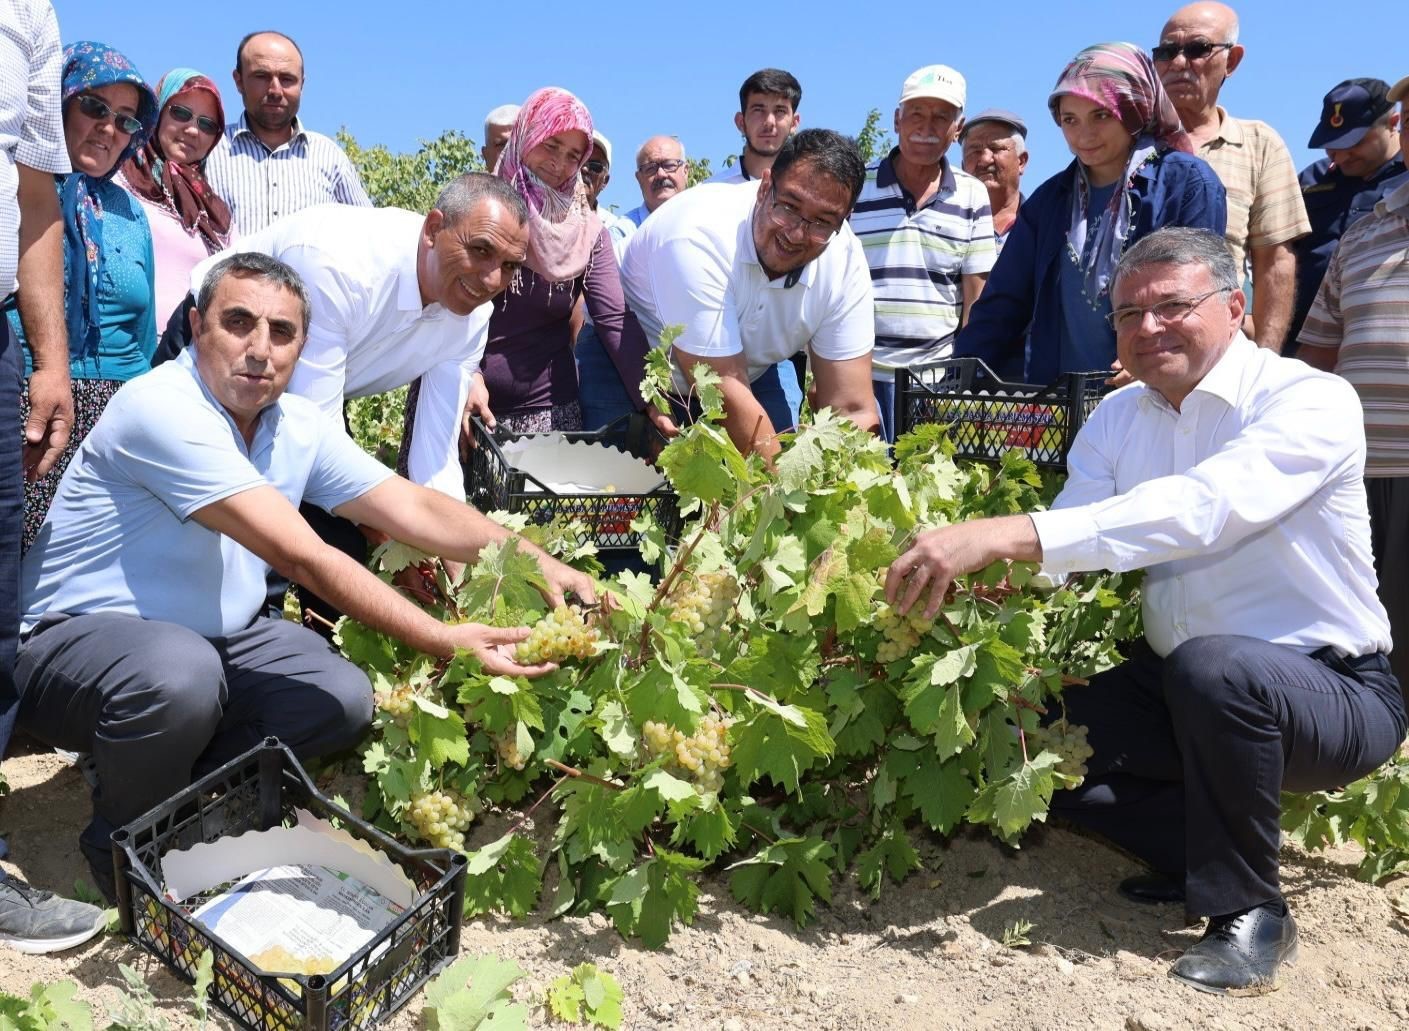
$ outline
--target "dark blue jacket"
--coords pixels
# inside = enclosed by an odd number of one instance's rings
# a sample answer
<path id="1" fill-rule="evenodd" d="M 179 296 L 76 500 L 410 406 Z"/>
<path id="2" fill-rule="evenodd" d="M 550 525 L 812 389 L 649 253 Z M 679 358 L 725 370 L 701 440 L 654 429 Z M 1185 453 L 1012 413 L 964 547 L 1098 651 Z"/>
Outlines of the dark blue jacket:
<path id="1" fill-rule="evenodd" d="M 1058 263 L 1066 252 L 1076 168 L 1075 160 L 1067 169 L 1046 181 L 1019 206 L 1018 215 L 981 296 L 955 341 L 954 356 L 979 356 L 1002 378 L 1046 385 L 1070 370 L 1060 368 L 1061 340 L 1065 327 L 1061 307 Z M 1202 159 L 1177 151 L 1166 151 L 1136 171 L 1130 191 L 1134 204 L 1133 229 L 1127 247 L 1156 229 L 1168 226 L 1207 228 L 1223 236 L 1226 232 L 1227 207 L 1225 189 L 1213 169 Z M 1024 333 L 1031 327 L 1024 360 Z M 1111 354 L 1115 353 L 1114 334 L 1111 330 Z"/>

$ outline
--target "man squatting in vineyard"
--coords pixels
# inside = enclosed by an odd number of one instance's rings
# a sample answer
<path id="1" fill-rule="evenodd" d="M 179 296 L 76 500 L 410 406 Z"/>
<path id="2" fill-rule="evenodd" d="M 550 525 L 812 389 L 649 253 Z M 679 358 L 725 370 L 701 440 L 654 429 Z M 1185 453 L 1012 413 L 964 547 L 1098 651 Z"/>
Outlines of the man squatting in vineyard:
<path id="1" fill-rule="evenodd" d="M 889 568 L 885 596 L 905 612 L 927 595 L 926 616 L 939 610 L 952 579 L 1002 559 L 1041 562 L 1047 574 L 1145 568 L 1142 591 L 1145 632 L 1126 662 L 1065 693 L 1066 717 L 1089 728 L 1089 775 L 1079 787 L 1054 794 L 1051 810 L 1112 840 L 1149 864 L 1154 873 L 1122 881 L 1121 892 L 1141 902 L 1185 902 L 1189 914 L 1210 918 L 1205 936 L 1174 963 L 1171 976 L 1208 992 L 1265 988 L 1297 950 L 1297 930 L 1278 886 L 1280 792 L 1332 789 L 1365 775 L 1390 757 L 1406 734 L 1405 704 L 1385 654 L 1391 646 L 1387 616 L 1377 596 L 1363 477 L 1366 447 L 1359 401 L 1347 382 L 1256 346 L 1240 332 L 1246 304 L 1238 271 L 1223 240 L 1204 230 L 1165 228 L 1141 240 L 1120 259 L 1111 288 L 1119 359 L 1140 381 L 1105 398 L 1073 442 L 1065 487 L 1048 512 L 972 521 L 923 533 Z"/>
<path id="2" fill-rule="evenodd" d="M 222 258 L 210 272 L 192 320 L 195 341 L 182 355 L 121 389 L 71 465 L 21 572 L 22 639 L 16 676 L 20 726 L 47 744 L 91 752 L 97 771 L 93 818 L 79 842 L 108 898 L 114 889 L 108 834 L 190 782 L 273 734 L 306 757 L 355 745 L 371 723 L 372 695 L 367 676 L 310 630 L 262 611 L 269 567 L 326 597 L 348 615 L 421 651 L 444 657 L 469 649 L 489 672 L 536 677 L 553 665 L 521 666 L 509 650 L 529 629 L 440 623 L 339 550 L 323 543 L 298 512 L 304 501 L 433 554 L 471 563 L 484 546 L 503 541 L 535 556 L 543 573 L 542 593 L 556 606 L 567 592 L 595 601 L 591 578 L 561 564 L 461 502 L 397 476 L 365 453 L 312 400 L 285 392 L 307 337 L 311 301 L 296 271 L 276 259 L 252 252 Z"/>

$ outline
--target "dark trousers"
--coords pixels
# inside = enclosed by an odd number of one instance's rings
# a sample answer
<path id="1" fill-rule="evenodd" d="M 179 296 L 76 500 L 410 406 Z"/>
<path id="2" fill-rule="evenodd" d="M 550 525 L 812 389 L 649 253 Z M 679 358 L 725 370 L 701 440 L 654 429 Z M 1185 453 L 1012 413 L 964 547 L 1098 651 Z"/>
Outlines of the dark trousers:
<path id="1" fill-rule="evenodd" d="M 22 371 L 20 347 L 13 335 L 8 318 L 0 312 L 0 412 L 10 412 L 13 420 L 8 431 L 0 431 L 0 760 L 4 755 L 16 718 L 18 697 L 14 680 L 14 673 L 19 621 L 19 578 L 23 511 L 22 428 L 19 420 Z"/>
<path id="2" fill-rule="evenodd" d="M 355 523 L 334 515 L 315 505 L 305 503 L 300 505 L 300 514 L 324 543 L 328 544 L 352 558 L 360 565 L 366 565 L 369 553 L 369 541 Z M 303 613 L 305 624 L 326 639 L 331 639 L 332 627 L 343 614 L 336 606 L 302 585 L 294 585 Z M 282 618 L 285 596 L 291 585 L 289 581 L 271 569 L 267 579 L 266 615 L 272 618 Z M 309 620 L 308 612 L 316 613 L 323 621 Z"/>
<path id="3" fill-rule="evenodd" d="M 1279 898 L 1280 792 L 1337 788 L 1372 771 L 1392 755 L 1404 737 L 1407 717 L 1399 687 L 1383 654 L 1346 661 L 1322 651 L 1311 656 L 1283 646 L 1240 636 L 1210 636 L 1189 640 L 1162 659 L 1143 641 L 1137 643 L 1128 661 L 1093 678 L 1088 686 L 1067 688 L 1064 699 L 1069 721 L 1088 726 L 1092 756 L 1086 781 L 1075 790 L 1054 793 L 1052 811 L 1113 841 L 1160 871 L 1184 880 L 1189 911 L 1200 916 L 1224 915 Z"/>
<path id="4" fill-rule="evenodd" d="M 372 718 L 372 693 L 367 676 L 311 631 L 282 619 L 257 618 L 248 628 L 224 637 L 206 638 L 183 626 L 115 613 L 93 613 L 41 624 L 20 647 L 15 678 L 20 692 L 19 725 L 49 745 L 93 754 L 98 783 L 93 796 L 94 818 L 79 838 L 84 853 L 96 862 L 109 862 L 111 832 L 269 736 L 276 736 L 304 758 L 349 748 L 360 740 Z"/>
<path id="5" fill-rule="evenodd" d="M 1378 477 L 1365 479 L 1370 517 L 1372 544 L 1379 596 L 1389 618 L 1393 648 L 1390 654 L 1391 667 L 1406 696 L 1406 706 L 1409 706 L 1409 477 Z"/>

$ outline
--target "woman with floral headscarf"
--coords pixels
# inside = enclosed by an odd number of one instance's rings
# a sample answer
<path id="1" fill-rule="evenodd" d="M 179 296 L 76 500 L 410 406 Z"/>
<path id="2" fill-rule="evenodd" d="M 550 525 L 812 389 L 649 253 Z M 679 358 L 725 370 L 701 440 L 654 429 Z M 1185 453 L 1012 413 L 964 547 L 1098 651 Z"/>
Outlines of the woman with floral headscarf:
<path id="1" fill-rule="evenodd" d="M 26 550 L 37 535 L 59 481 L 74 453 L 122 383 L 148 370 L 156 342 L 152 239 L 142 206 L 111 180 L 121 164 L 144 145 L 157 120 L 157 98 L 124 55 L 103 44 L 85 40 L 65 47 L 61 94 L 65 137 L 72 173 L 55 176 L 64 223 L 65 303 L 75 415 L 68 446 L 47 476 L 26 486 L 23 544 Z M 17 316 L 10 314 L 16 337 L 25 339 Z M 22 420 L 28 417 L 28 391 L 22 399 Z"/>
<path id="2" fill-rule="evenodd" d="M 1118 369 L 1108 287 L 1111 274 L 1124 249 L 1156 229 L 1169 226 L 1205 228 L 1222 235 L 1226 229 L 1226 193 L 1208 163 L 1192 155 L 1193 148 L 1146 52 L 1128 43 L 1106 43 L 1084 49 L 1065 67 L 1049 98 L 1049 108 L 1076 160 L 1064 171 L 1046 181 L 1019 206 L 1018 217 L 981 296 L 955 342 L 954 355 L 982 357 L 1001 377 L 1036 383 L 1048 383 L 1064 372 Z"/>
<path id="3" fill-rule="evenodd" d="M 190 272 L 201 260 L 229 246 L 231 221 L 229 208 L 207 183 L 204 173 L 205 161 L 224 131 L 225 120 L 220 95 L 214 82 L 194 69 L 179 68 L 167 73 L 157 86 L 159 114 L 155 132 L 122 166 L 114 181 L 136 197 L 147 215 L 155 253 L 156 315 L 161 324 L 183 302 L 190 287 Z"/>

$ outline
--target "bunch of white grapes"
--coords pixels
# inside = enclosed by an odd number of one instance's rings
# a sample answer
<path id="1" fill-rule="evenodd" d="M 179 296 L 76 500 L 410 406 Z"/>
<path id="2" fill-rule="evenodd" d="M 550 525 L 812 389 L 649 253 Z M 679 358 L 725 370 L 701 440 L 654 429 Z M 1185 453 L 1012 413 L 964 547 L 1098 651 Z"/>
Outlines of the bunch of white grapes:
<path id="1" fill-rule="evenodd" d="M 724 622 L 733 603 L 737 590 L 737 584 L 729 572 L 715 571 L 694 575 L 676 586 L 671 595 L 671 620 L 684 625 L 706 648 L 713 640 L 715 635 Z"/>
<path id="2" fill-rule="evenodd" d="M 462 796 L 452 790 L 442 789 L 414 793 L 408 811 L 408 817 L 420 836 L 434 847 L 464 850 L 465 833 L 473 819 L 473 813 Z"/>
<path id="3" fill-rule="evenodd" d="M 398 726 L 408 726 L 415 707 L 413 702 L 414 690 L 408 685 L 403 684 L 394 688 L 391 692 L 377 695 L 375 700 L 378 708 L 387 713 Z"/>
<path id="4" fill-rule="evenodd" d="M 1072 777 L 1084 779 L 1088 772 L 1086 761 L 1095 753 L 1087 741 L 1087 726 L 1070 724 L 1063 718 L 1027 733 L 1027 740 L 1039 750 L 1049 751 L 1057 755 L 1061 760 L 1056 767 L 1057 772 Z"/>
<path id="5" fill-rule="evenodd" d="M 496 750 L 502 765 L 520 772 L 525 768 L 528 757 L 522 754 L 518 747 L 516 732 L 511 729 L 503 734 L 494 737 Z"/>
<path id="6" fill-rule="evenodd" d="M 717 793 L 723 785 L 724 772 L 731 764 L 731 750 L 728 740 L 729 722 L 707 715 L 700 722 L 692 736 L 664 723 L 648 721 L 643 725 L 643 737 L 649 752 L 654 756 L 667 756 L 670 763 L 690 773 L 701 793 Z"/>
<path id="7" fill-rule="evenodd" d="M 904 657 L 915 649 L 932 628 L 933 620 L 923 618 L 919 603 L 906 615 L 902 616 L 888 603 L 882 602 L 874 619 L 874 625 L 882 632 L 884 639 L 877 649 L 876 660 L 884 665 Z"/>
<path id="8" fill-rule="evenodd" d="M 556 608 L 532 627 L 529 636 L 517 645 L 516 656 L 519 662 L 531 665 L 547 662 L 559 663 L 571 658 L 585 660 L 596 654 L 596 645 L 600 638 L 599 629 L 586 621 L 579 607 L 562 605 Z"/>

